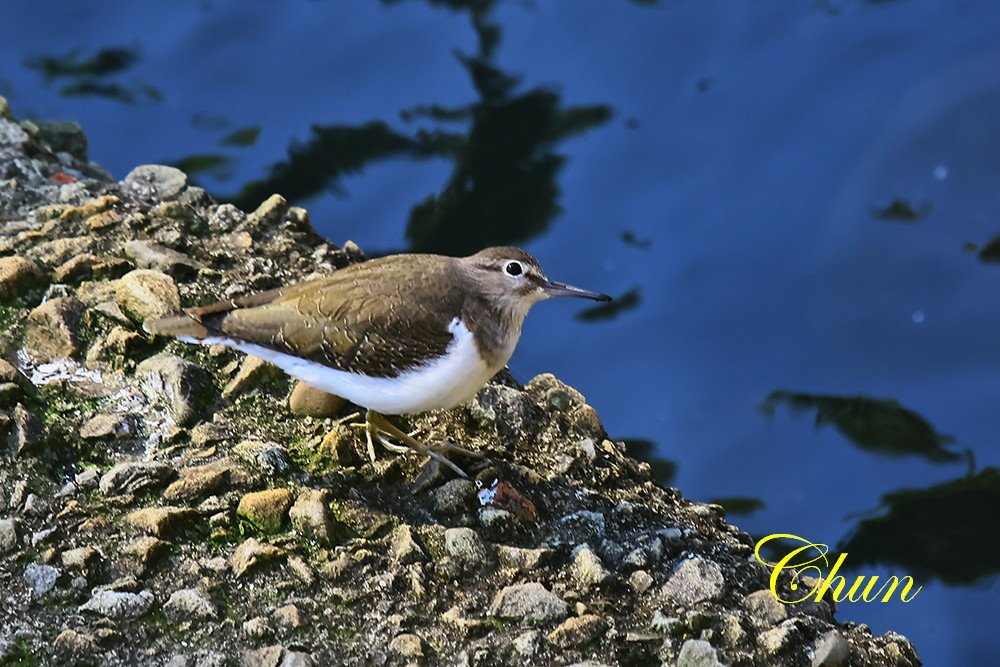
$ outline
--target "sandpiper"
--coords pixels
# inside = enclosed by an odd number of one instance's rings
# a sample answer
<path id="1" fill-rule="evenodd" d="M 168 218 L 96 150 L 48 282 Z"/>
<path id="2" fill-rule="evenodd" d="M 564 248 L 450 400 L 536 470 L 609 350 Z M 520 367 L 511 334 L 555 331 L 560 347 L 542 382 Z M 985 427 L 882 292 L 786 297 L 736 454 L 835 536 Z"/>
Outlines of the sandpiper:
<path id="1" fill-rule="evenodd" d="M 374 452 L 372 440 L 395 452 L 412 449 L 437 460 L 464 476 L 464 471 L 442 455 L 449 451 L 477 455 L 453 444 L 427 446 L 393 425 L 383 415 L 399 415 L 451 408 L 468 400 L 508 363 L 520 336 L 523 322 L 533 303 L 555 296 L 570 296 L 609 302 L 611 297 L 547 279 L 535 257 L 515 247 L 491 247 L 463 259 L 422 253 L 392 255 L 353 265 L 322 278 L 185 311 L 186 314 L 145 322 L 146 331 L 192 343 L 225 345 L 271 362 L 296 379 L 367 409 L 365 425 L 370 455 Z M 388 444 L 380 435 L 402 442 L 405 447 Z"/>

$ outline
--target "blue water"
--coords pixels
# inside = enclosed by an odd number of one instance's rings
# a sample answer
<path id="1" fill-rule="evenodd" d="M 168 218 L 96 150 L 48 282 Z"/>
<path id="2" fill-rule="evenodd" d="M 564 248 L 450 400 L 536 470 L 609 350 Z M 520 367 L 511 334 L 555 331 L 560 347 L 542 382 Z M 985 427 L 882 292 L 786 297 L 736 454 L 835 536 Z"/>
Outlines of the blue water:
<path id="1" fill-rule="evenodd" d="M 194 177 L 219 197 L 236 196 L 247 182 L 265 178 L 295 142 L 308 142 L 313 125 L 356 128 L 381 120 L 397 135 L 413 140 L 421 128 L 468 138 L 474 115 L 490 111 L 455 54 L 476 55 L 503 74 L 521 77 L 505 101 L 539 89 L 555 98 L 556 115 L 578 106 L 604 110 L 572 136 L 551 135 L 513 165 L 566 158 L 547 181 L 559 194 L 523 201 L 486 177 L 506 142 L 495 142 L 472 179 L 511 206 L 508 220 L 450 212 L 448 239 L 471 245 L 485 233 L 522 240 L 556 279 L 620 295 L 637 288 L 639 304 L 607 319 L 580 320 L 578 303 L 545 303 L 534 309 L 511 367 L 521 379 L 550 370 L 588 395 L 613 437 L 652 440 L 656 456 L 677 463 L 676 485 L 690 498 L 744 497 L 763 500 L 765 508 L 734 521 L 755 535 L 786 531 L 836 545 L 886 493 L 909 487 L 935 497 L 933 487 L 999 466 L 996 429 L 1000 392 L 1000 268 L 977 254 L 1000 230 L 1000 6 L 993 0 L 833 0 L 783 3 L 740 0 L 498 3 L 480 19 L 500 31 L 495 52 L 483 52 L 467 11 L 416 0 L 396 3 L 261 2 L 87 3 L 55 1 L 7 6 L 0 28 L 0 88 L 19 117 L 73 118 L 85 125 L 93 158 L 120 178 L 136 164 L 211 155 L 215 166 Z M 838 618 L 868 623 L 877 634 L 892 628 L 911 638 L 928 666 L 990 664 L 1000 653 L 996 632 L 998 555 L 989 550 L 972 576 L 962 577 L 938 554 L 910 573 L 906 557 L 875 554 L 857 573 L 913 575 L 924 588 L 910 604 L 844 604 Z M 446 189 L 457 161 L 440 143 L 420 151 L 396 151 L 345 166 L 317 192 L 300 194 L 318 230 L 336 242 L 352 239 L 368 250 L 403 250 L 416 244 L 406 231 L 412 208 Z M 942 449 L 975 459 L 937 462 L 918 455 L 893 458 L 860 446 L 831 425 L 814 427 L 815 408 L 795 412 L 780 404 L 770 417 L 760 407 L 776 389 L 821 396 L 892 399 L 955 442 L 932 440 Z M 944 515 L 874 530 L 889 543 L 927 544 L 942 533 L 964 561 L 963 548 L 999 545 L 996 492 L 952 515 L 947 501 L 932 502 Z M 124 48 L 137 57 L 117 71 L 46 76 L 38 57 L 79 65 L 108 48 Z M 476 113 L 451 120 L 399 115 L 424 104 L 456 109 L 478 103 Z M 247 129 L 242 145 L 223 145 L 225 137 Z M 553 217 L 539 212 L 549 204 L 562 210 Z"/>

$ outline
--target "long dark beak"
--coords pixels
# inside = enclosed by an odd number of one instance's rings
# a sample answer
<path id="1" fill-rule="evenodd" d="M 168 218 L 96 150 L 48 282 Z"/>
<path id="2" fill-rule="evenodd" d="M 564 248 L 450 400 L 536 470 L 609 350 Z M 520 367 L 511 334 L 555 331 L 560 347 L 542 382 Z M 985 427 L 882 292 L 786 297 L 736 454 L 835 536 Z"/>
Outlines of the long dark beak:
<path id="1" fill-rule="evenodd" d="M 589 291 L 559 282 L 549 280 L 542 284 L 542 288 L 549 296 L 566 296 L 584 298 L 602 302 L 607 302 L 612 301 L 612 297 L 608 295 Z"/>

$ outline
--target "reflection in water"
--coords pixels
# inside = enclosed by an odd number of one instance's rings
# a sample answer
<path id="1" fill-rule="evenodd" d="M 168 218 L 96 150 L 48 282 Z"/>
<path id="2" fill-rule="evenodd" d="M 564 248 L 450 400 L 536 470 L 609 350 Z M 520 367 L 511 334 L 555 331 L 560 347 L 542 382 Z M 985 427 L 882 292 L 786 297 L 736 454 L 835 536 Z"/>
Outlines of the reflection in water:
<path id="1" fill-rule="evenodd" d="M 676 462 L 661 456 L 655 442 L 647 439 L 635 438 L 620 439 L 625 445 L 629 455 L 639 460 L 645 461 L 649 464 L 654 479 L 663 486 L 669 486 L 676 476 L 678 467 Z"/>
<path id="2" fill-rule="evenodd" d="M 259 125 L 235 130 L 222 139 L 220 143 L 224 146 L 247 147 L 253 146 L 257 141 L 261 133 L 261 129 Z"/>
<path id="3" fill-rule="evenodd" d="M 1000 472 L 997 468 L 987 467 L 978 473 L 924 489 L 903 489 L 882 496 L 879 516 L 862 520 L 850 535 L 837 548 L 850 553 L 848 561 L 853 567 L 875 563 L 899 565 L 920 582 L 920 577 L 935 577 L 947 584 L 973 584 L 1000 571 Z"/>
<path id="4" fill-rule="evenodd" d="M 195 176 L 199 174 L 208 174 L 217 180 L 224 181 L 230 179 L 234 172 L 232 158 L 221 154 L 193 154 L 171 164 L 184 172 L 189 176 Z"/>
<path id="5" fill-rule="evenodd" d="M 863 396 L 844 397 L 776 391 L 769 395 L 761 407 L 765 414 L 773 415 L 778 405 L 784 403 L 794 411 L 816 409 L 816 427 L 832 424 L 845 436 L 861 449 L 889 456 L 916 455 L 935 462 L 952 462 L 962 458 L 961 454 L 944 449 L 944 445 L 953 442 L 952 438 L 939 434 L 928 421 L 918 414 L 903 407 L 893 399 L 876 399 Z"/>
<path id="6" fill-rule="evenodd" d="M 980 260 L 986 263 L 1000 263 L 1000 236 L 996 236 L 981 249 L 980 248 L 978 255 Z"/>
<path id="7" fill-rule="evenodd" d="M 652 244 L 651 238 L 639 238 L 632 230 L 623 230 L 620 235 L 622 242 L 626 244 L 641 250 L 646 250 L 650 248 Z"/>
<path id="8" fill-rule="evenodd" d="M 574 319 L 586 322 L 595 322 L 613 319 L 622 313 L 637 308 L 641 301 L 640 288 L 633 288 L 608 302 L 586 308 L 575 314 Z"/>
<path id="9" fill-rule="evenodd" d="M 161 101 L 163 96 L 155 87 L 141 83 L 125 84 L 107 79 L 111 76 L 121 73 L 132 67 L 140 58 L 135 50 L 123 48 L 105 48 L 88 58 L 81 57 L 81 51 L 77 49 L 61 56 L 44 56 L 26 59 L 24 65 L 41 73 L 47 82 L 62 79 L 67 81 L 58 92 L 65 97 L 79 97 L 92 96 L 106 98 L 126 104 L 134 104 L 142 100 Z"/>
<path id="10" fill-rule="evenodd" d="M 405 233 L 412 251 L 464 255 L 490 245 L 520 244 L 544 232 L 560 210 L 557 176 L 566 159 L 555 151 L 560 142 L 608 122 L 613 112 L 607 105 L 565 107 L 558 93 L 541 87 L 518 93 L 518 79 L 495 66 L 494 54 L 501 37 L 501 27 L 489 19 L 495 0 L 429 0 L 431 4 L 468 12 L 478 38 L 478 53 L 456 56 L 470 78 L 480 99 L 458 109 L 429 104 L 402 112 L 403 121 L 429 123 L 412 131 L 398 130 L 379 120 L 356 126 L 340 125 L 313 126 L 310 139 L 289 149 L 288 159 L 273 166 L 268 178 L 248 184 L 230 201 L 249 211 L 275 191 L 296 202 L 327 190 L 342 190 L 341 178 L 379 160 L 402 157 L 416 160 L 439 156 L 454 161 L 454 170 L 441 192 L 412 207 Z M 458 122 L 469 125 L 465 132 L 445 128 Z"/>
<path id="11" fill-rule="evenodd" d="M 907 223 L 917 222 L 927 216 L 932 211 L 932 205 L 928 202 L 922 202 L 918 205 L 914 206 L 911 202 L 901 198 L 896 198 L 888 205 L 883 208 L 877 209 L 873 212 L 874 217 L 880 220 Z"/>

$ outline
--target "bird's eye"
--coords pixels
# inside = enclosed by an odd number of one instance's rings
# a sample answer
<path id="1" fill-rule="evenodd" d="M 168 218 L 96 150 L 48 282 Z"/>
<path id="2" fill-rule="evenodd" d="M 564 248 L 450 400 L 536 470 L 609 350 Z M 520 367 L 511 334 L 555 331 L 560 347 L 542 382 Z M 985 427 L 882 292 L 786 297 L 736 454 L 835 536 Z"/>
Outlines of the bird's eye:
<path id="1" fill-rule="evenodd" d="M 523 270 L 521 264 L 515 261 L 512 261 L 506 264 L 505 269 L 506 273 L 512 276 L 516 276 L 521 274 Z"/>

